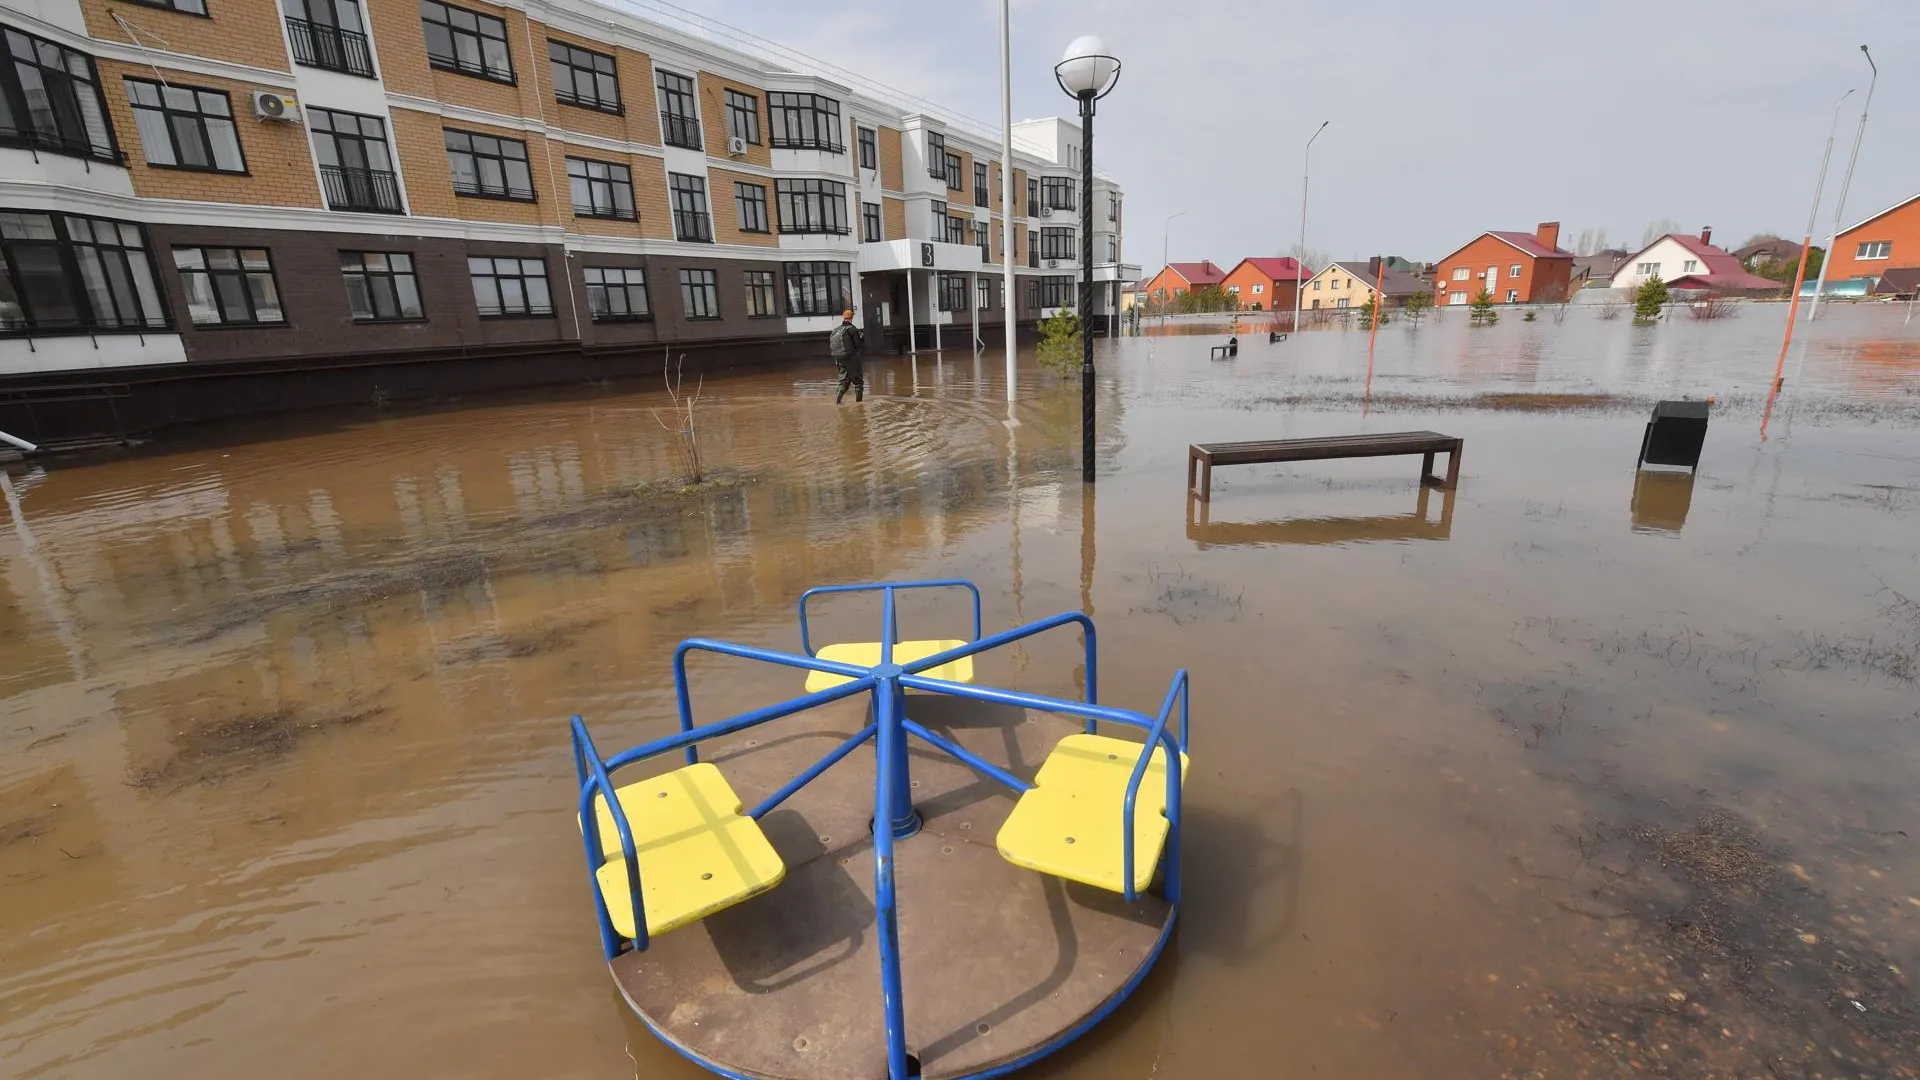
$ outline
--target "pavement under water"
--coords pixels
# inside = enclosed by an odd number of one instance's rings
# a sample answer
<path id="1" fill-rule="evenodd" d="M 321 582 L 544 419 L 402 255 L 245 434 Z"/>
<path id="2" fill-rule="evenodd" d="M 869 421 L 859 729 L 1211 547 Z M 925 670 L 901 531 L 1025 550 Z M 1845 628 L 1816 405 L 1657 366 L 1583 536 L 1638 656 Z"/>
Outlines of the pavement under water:
<path id="1" fill-rule="evenodd" d="M 1100 341 L 1098 489 L 1078 482 L 1079 389 L 1024 365 L 1009 409 L 998 355 L 874 361 L 865 405 L 833 406 L 829 368 L 708 380 L 697 410 L 710 483 L 682 489 L 657 385 L 614 385 L 472 400 L 441 411 L 313 415 L 181 435 L 134 455 L 12 471 L 0 537 L 0 1073 L 10 1076 L 692 1077 L 699 1074 L 629 1019 L 601 963 L 575 827 L 564 717 L 584 712 L 605 749 L 672 729 L 670 648 L 692 634 L 794 648 L 797 593 L 826 582 L 958 575 L 983 585 L 988 629 L 1083 607 L 1102 625 L 1102 699 L 1151 710 L 1176 666 L 1194 673 L 1185 906 L 1175 945 L 1132 1002 L 1032 1076 L 1812 1077 L 1920 1075 L 1920 793 L 1920 332 L 1879 306 L 1824 312 L 1771 414 L 1764 409 L 1784 310 L 1756 305 L 1730 320 L 1639 328 L 1589 312 L 1474 330 L 1452 315 L 1382 329 L 1371 368 L 1364 333 L 1311 332 L 1211 363 L 1203 337 Z M 1207 508 L 1182 498 L 1187 442 L 1419 428 L 1466 438 L 1460 490 L 1420 491 L 1415 458 L 1220 469 Z M 1719 400 L 1699 474 L 1634 472 L 1648 402 L 1686 394 Z M 982 661 L 982 680 L 1058 694 L 1077 690 L 1076 641 L 1063 634 Z M 712 717 L 793 694 L 787 674 L 715 665 L 697 691 Z M 870 611 L 850 602 L 823 609 L 823 638 L 869 633 Z M 961 630 L 959 613 L 915 601 L 906 632 Z"/>

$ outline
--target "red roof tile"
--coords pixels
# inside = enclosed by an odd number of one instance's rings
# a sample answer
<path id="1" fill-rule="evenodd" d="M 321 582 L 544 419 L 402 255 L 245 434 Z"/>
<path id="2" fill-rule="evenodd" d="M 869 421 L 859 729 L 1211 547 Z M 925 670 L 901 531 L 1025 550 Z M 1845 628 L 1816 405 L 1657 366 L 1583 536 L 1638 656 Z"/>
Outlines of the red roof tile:
<path id="1" fill-rule="evenodd" d="M 1556 247 L 1549 248 L 1540 243 L 1535 235 L 1531 233 L 1507 231 L 1489 230 L 1488 234 L 1496 237 L 1535 257 L 1572 257 L 1572 253 Z"/>
<path id="2" fill-rule="evenodd" d="M 1172 262 L 1167 265 L 1195 288 L 1218 284 L 1223 281 L 1226 275 L 1218 266 L 1208 261 L 1199 262 Z"/>
<path id="3" fill-rule="evenodd" d="M 1784 288 L 1782 283 L 1749 273 L 1737 257 L 1702 240 L 1697 235 L 1676 234 L 1665 235 L 1661 240 L 1670 239 L 1682 246 L 1699 259 L 1704 272 L 1688 274 L 1667 283 L 1673 287 L 1680 279 L 1701 284 L 1679 287 L 1701 287 L 1726 291 L 1777 290 Z M 1653 245 L 1649 244 L 1629 260 L 1650 249 Z"/>
<path id="4" fill-rule="evenodd" d="M 1233 269 L 1238 270 L 1240 265 L 1251 264 L 1272 280 L 1303 280 L 1312 276 L 1311 271 L 1302 274 L 1302 268 L 1298 261 L 1292 257 L 1248 257 Z"/>

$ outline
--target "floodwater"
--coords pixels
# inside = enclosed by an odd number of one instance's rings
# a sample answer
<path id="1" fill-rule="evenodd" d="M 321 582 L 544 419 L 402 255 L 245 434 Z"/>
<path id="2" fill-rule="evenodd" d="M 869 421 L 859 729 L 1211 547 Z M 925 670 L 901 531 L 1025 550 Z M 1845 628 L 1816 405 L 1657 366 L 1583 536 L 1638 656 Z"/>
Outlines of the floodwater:
<path id="1" fill-rule="evenodd" d="M 0 1073 L 10 1077 L 690 1077 L 698 1074 L 626 1016 L 600 958 L 574 824 L 564 717 L 582 711 L 605 749 L 671 729 L 670 646 L 694 634 L 794 648 L 793 600 L 810 584 L 959 575 L 983 585 L 988 629 L 1083 606 L 1101 623 L 1103 700 L 1151 710 L 1176 666 L 1194 673 L 1186 903 L 1175 945 L 1135 998 L 1092 1035 L 1031 1073 L 1043 1077 L 1916 1077 L 1920 1068 L 1920 428 L 1920 330 L 1893 308 L 1831 306 L 1789 359 L 1786 395 L 1766 409 L 1784 308 L 1759 304 L 1728 320 L 1636 327 L 1589 310 L 1472 330 L 1458 314 L 1382 328 L 1372 369 L 1363 332 L 1309 332 L 1276 346 L 1247 333 L 1237 362 L 1209 362 L 1205 336 L 1100 341 L 1098 495 L 1078 483 L 1078 387 L 1023 366 L 1011 425 L 998 355 L 876 361 L 866 404 L 835 408 L 827 369 L 708 380 L 698 407 L 705 461 L 721 482 L 680 492 L 656 385 L 632 384 L 473 400 L 443 411 L 327 414 L 183 435 L 136 455 L 12 471 L 0 534 Z M 1465 437 L 1458 494 L 1419 491 L 1412 458 L 1221 469 L 1204 515 L 1182 499 L 1187 442 L 1425 428 Z M 1718 400 L 1699 474 L 1635 474 L 1632 464 L 1650 401 L 1687 394 Z M 982 663 L 982 680 L 1071 694 L 1076 643 L 1064 635 Z M 715 665 L 698 689 L 709 716 L 792 695 L 790 675 Z M 864 627 L 861 611 L 827 608 L 825 635 Z M 907 630 L 956 618 L 922 605 Z"/>

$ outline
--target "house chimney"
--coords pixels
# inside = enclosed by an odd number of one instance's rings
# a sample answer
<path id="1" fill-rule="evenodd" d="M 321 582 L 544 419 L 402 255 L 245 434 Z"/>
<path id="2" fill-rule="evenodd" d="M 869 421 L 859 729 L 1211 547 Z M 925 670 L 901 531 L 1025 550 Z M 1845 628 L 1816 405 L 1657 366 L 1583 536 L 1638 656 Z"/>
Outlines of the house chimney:
<path id="1" fill-rule="evenodd" d="M 1558 221 L 1552 222 L 1543 222 L 1538 225 L 1536 233 L 1536 239 L 1541 245 L 1550 249 L 1556 249 L 1560 226 Z"/>
<path id="2" fill-rule="evenodd" d="M 1700 237 L 1702 244 L 1710 245 L 1711 241 L 1712 230 L 1711 226 L 1706 226 L 1701 230 Z"/>

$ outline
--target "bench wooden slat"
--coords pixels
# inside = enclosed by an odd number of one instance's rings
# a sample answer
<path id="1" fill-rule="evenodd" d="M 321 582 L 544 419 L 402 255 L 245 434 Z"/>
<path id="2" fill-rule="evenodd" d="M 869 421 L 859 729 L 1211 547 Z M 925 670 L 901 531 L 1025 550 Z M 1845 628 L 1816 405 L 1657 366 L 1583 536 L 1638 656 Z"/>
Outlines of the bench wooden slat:
<path id="1" fill-rule="evenodd" d="M 1214 465 L 1265 463 L 1410 454 L 1423 454 L 1422 481 L 1452 488 L 1457 481 L 1462 439 L 1431 431 L 1416 431 L 1291 439 L 1189 444 L 1189 489 L 1205 501 L 1210 501 L 1211 470 Z M 1448 474 L 1444 481 L 1430 472 L 1435 454 L 1448 453 Z M 1204 477 L 1196 487 L 1195 474 L 1198 469 Z"/>

